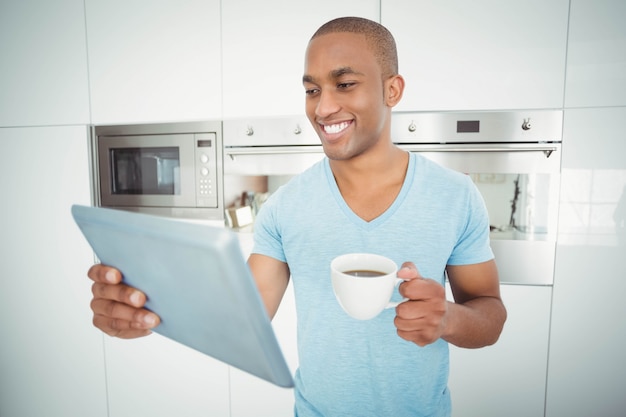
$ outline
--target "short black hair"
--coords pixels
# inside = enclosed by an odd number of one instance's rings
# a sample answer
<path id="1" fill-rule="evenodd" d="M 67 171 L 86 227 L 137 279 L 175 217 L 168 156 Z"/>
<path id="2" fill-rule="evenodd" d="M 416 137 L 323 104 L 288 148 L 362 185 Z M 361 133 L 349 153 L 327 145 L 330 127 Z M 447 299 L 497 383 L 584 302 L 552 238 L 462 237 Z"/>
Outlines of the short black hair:
<path id="1" fill-rule="evenodd" d="M 319 36 L 331 33 L 342 33 L 346 32 L 360 34 L 364 35 L 374 54 L 381 68 L 383 80 L 398 74 L 398 60 L 396 44 L 393 36 L 390 31 L 380 24 L 371 20 L 359 17 L 341 17 L 330 21 L 321 26 L 312 36 L 311 40 Z"/>

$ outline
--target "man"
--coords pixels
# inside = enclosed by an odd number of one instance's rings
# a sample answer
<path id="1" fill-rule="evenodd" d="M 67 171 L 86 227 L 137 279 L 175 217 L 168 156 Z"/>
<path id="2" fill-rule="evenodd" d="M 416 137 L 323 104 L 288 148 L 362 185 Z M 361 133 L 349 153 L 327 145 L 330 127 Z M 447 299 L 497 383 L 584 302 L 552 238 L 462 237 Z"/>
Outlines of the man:
<path id="1" fill-rule="evenodd" d="M 381 25 L 362 18 L 340 18 L 323 25 L 312 37 L 307 48 L 303 81 L 306 94 L 306 113 L 319 136 L 327 157 L 277 191 L 262 208 L 255 225 L 255 246 L 248 262 L 270 317 L 275 315 L 290 278 L 294 281 L 298 319 L 298 343 L 300 367 L 296 373 L 295 408 L 297 416 L 450 416 L 448 384 L 448 342 L 463 347 L 480 347 L 497 342 L 507 315 L 500 297 L 498 275 L 489 244 L 489 224 L 482 198 L 467 176 L 443 168 L 419 156 L 397 149 L 390 136 L 391 110 L 403 96 L 404 80 L 398 73 L 396 48 L 392 35 Z M 397 275 L 405 280 L 398 292 L 409 300 L 369 321 L 353 320 L 342 311 L 332 293 L 328 264 L 335 256 L 349 252 L 375 252 L 393 259 L 402 266 Z M 120 284 L 120 272 L 98 264 L 92 268 L 94 324 L 108 334 L 120 337 L 139 337 L 158 324 L 158 316 L 141 308 L 146 298 L 141 292 Z M 443 283 L 447 272 L 455 302 L 446 301 Z"/>

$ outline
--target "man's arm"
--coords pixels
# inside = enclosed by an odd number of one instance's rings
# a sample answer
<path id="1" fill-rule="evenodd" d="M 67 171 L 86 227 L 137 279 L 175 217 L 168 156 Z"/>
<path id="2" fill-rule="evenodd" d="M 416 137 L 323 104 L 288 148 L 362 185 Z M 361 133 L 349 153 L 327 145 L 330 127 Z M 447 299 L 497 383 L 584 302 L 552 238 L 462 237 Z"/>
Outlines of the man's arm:
<path id="1" fill-rule="evenodd" d="M 273 318 L 276 313 L 289 282 L 290 272 L 287 264 L 271 257 L 258 254 L 252 254 L 247 261 L 270 318 Z"/>
<path id="2" fill-rule="evenodd" d="M 449 303 L 447 323 L 443 338 L 449 342 L 460 347 L 476 348 L 494 344 L 498 340 L 507 317 L 506 310 L 500 296 L 500 290 L 498 274 L 494 260 L 477 264 L 447 267 L 448 278 L 455 302 Z"/>
<path id="3" fill-rule="evenodd" d="M 421 346 L 432 343 L 440 338 L 460 347 L 477 348 L 493 344 L 497 341 L 502 330 L 507 314 L 500 296 L 498 273 L 495 262 L 491 261 L 469 265 L 447 266 L 447 273 L 455 302 L 446 301 L 445 288 L 435 281 L 423 278 L 413 263 L 406 263 L 398 273 L 398 277 L 408 280 L 399 287 L 403 296 L 410 300 L 397 306 L 395 323 L 400 336 Z"/>

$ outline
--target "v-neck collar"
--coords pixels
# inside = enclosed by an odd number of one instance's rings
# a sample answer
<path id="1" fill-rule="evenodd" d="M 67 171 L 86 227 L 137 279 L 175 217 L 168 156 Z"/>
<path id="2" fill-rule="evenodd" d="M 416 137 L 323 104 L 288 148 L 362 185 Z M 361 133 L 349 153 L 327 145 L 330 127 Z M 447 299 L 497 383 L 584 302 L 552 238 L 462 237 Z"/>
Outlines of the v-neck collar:
<path id="1" fill-rule="evenodd" d="M 351 222 L 360 227 L 367 230 L 373 229 L 384 222 L 394 214 L 401 205 L 412 185 L 414 178 L 415 164 L 415 155 L 409 153 L 409 159 L 406 174 L 400 191 L 392 203 L 382 214 L 370 221 L 366 221 L 360 217 L 351 209 L 342 196 L 331 169 L 329 159 L 325 157 L 324 164 L 324 169 L 331 192 L 339 207 L 345 215 Z"/>

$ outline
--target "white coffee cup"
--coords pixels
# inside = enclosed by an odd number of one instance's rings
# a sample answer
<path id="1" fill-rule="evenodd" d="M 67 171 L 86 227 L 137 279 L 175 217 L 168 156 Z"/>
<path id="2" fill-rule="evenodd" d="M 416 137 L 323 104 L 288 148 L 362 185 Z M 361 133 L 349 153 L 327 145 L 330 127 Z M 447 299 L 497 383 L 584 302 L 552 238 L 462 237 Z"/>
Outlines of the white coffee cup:
<path id="1" fill-rule="evenodd" d="M 331 277 L 333 289 L 338 302 L 347 314 L 356 319 L 363 320 L 370 320 L 387 308 L 393 308 L 405 300 L 397 302 L 390 302 L 394 290 L 403 280 L 397 277 L 397 266 L 394 261 L 381 255 L 365 253 L 351 253 L 336 257 L 331 263 Z M 376 277 L 362 271 L 377 271 Z"/>

